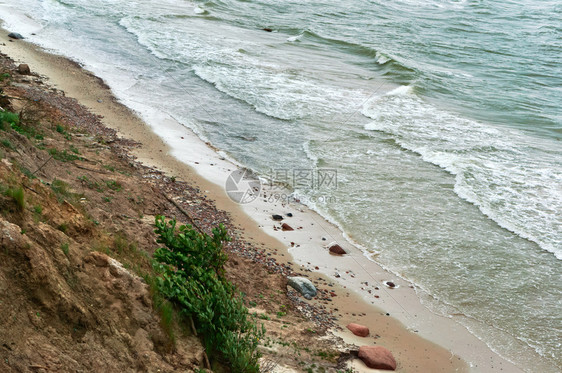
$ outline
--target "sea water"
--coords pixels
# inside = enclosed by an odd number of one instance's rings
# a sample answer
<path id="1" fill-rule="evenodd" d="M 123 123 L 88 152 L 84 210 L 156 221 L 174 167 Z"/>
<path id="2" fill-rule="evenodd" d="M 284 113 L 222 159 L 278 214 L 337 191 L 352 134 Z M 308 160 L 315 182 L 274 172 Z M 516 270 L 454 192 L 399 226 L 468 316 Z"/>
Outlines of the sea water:
<path id="1" fill-rule="evenodd" d="M 170 115 L 233 158 L 262 175 L 281 170 L 337 170 L 337 188 L 319 188 L 317 184 L 294 184 L 294 194 L 337 225 L 381 265 L 414 283 L 425 305 L 435 312 L 457 316 L 475 334 L 497 352 L 528 371 L 533 371 L 531 355 L 538 353 L 554 372 L 562 369 L 562 141 L 562 3 L 554 1 L 341 0 L 337 1 L 216 0 L 212 1 L 150 0 L 1 0 L 0 15 L 10 30 L 22 33 L 32 41 L 77 60 L 104 79 L 123 102 L 133 107 L 141 104 Z"/>

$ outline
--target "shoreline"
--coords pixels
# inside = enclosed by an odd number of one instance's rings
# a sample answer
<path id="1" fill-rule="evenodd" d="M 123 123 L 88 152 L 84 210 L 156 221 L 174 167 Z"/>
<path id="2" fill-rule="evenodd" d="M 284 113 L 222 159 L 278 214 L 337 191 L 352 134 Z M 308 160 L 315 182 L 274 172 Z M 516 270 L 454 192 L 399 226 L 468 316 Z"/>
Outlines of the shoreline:
<path id="1" fill-rule="evenodd" d="M 7 42 L 6 32 L 2 38 L 6 45 L 3 51 L 14 59 L 29 64 L 32 71 L 49 77 L 49 82 L 98 114 L 104 116 L 103 123 L 117 130 L 120 136 L 133 139 L 144 145 L 133 152 L 139 162 L 156 167 L 171 176 L 175 176 L 197 185 L 207 196 L 214 200 L 218 208 L 229 212 L 235 224 L 242 229 L 247 239 L 267 248 L 281 262 L 291 260 L 316 277 L 322 277 L 356 291 L 357 295 L 348 292 L 348 297 L 340 296 L 348 290 L 341 289 L 328 307 L 340 309 L 340 325 L 344 326 L 347 322 L 357 322 L 369 325 L 374 334 L 382 334 L 377 343 L 387 347 L 396 355 L 400 369 L 412 368 L 428 359 L 436 359 L 437 365 L 430 361 L 428 371 L 465 371 L 460 362 L 452 362 L 449 370 L 442 364 L 456 355 L 473 364 L 471 371 L 499 371 L 503 369 L 515 372 L 520 370 L 491 351 L 484 343 L 455 321 L 434 314 L 425 307 L 410 284 L 370 261 L 368 271 L 360 264 L 365 261 L 365 255 L 346 240 L 342 232 L 315 212 L 300 204 L 284 206 L 261 203 L 238 206 L 225 195 L 222 185 L 226 177 L 235 166 L 202 141 L 191 131 L 170 118 L 146 118 L 147 112 L 143 117 L 148 125 L 131 110 L 120 103 L 101 80 L 66 58 L 48 54 L 32 44 L 20 41 Z M 273 229 L 280 225 L 271 219 L 271 213 L 284 213 L 292 212 L 294 217 L 283 220 L 294 227 L 304 227 L 291 232 Z M 343 257 L 330 256 L 323 245 L 336 240 L 349 254 Z M 359 340 L 346 331 L 338 333 L 344 340 L 361 345 L 372 343 L 373 338 Z M 381 283 L 386 280 L 393 281 L 400 287 L 389 290 Z M 373 292 L 379 286 L 379 298 L 371 298 L 365 302 L 369 294 L 367 287 Z M 158 131 L 165 134 L 162 139 L 156 135 L 150 124 L 158 121 Z M 367 316 L 352 316 L 353 310 L 358 315 L 366 312 Z M 334 276 L 336 270 L 341 274 L 339 279 Z M 294 241 L 296 247 L 288 249 Z M 411 332 L 405 328 L 418 331 Z"/>

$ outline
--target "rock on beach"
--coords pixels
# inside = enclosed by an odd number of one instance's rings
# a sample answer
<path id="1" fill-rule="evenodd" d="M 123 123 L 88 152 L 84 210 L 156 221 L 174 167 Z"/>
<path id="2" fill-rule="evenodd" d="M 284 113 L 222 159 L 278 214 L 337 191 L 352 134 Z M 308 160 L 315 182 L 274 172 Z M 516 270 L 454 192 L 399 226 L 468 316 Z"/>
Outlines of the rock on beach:
<path id="1" fill-rule="evenodd" d="M 395 371 L 397 365 L 395 360 L 392 354 L 389 350 L 384 347 L 380 346 L 362 346 L 359 350 L 358 356 L 369 368 L 385 370 L 390 370 Z"/>
<path id="2" fill-rule="evenodd" d="M 24 39 L 24 38 L 21 34 L 12 32 L 13 33 L 9 33 L 8 36 L 9 37 L 13 39 Z"/>
<path id="3" fill-rule="evenodd" d="M 338 255 L 342 255 L 346 254 L 346 252 L 339 244 L 335 243 L 331 244 L 329 247 L 330 254 L 331 253 Z"/>
<path id="4" fill-rule="evenodd" d="M 305 298 L 310 300 L 313 297 L 317 295 L 317 290 L 311 281 L 306 278 L 302 277 L 288 277 L 288 285 L 290 286 L 303 295 Z"/>
<path id="5" fill-rule="evenodd" d="M 351 323 L 346 326 L 354 335 L 362 337 L 367 337 L 369 334 L 369 328 L 363 325 L 358 324 L 354 323 Z"/>
<path id="6" fill-rule="evenodd" d="M 291 226 L 286 223 L 283 223 L 281 227 L 282 229 L 282 231 L 292 231 L 294 230 Z"/>

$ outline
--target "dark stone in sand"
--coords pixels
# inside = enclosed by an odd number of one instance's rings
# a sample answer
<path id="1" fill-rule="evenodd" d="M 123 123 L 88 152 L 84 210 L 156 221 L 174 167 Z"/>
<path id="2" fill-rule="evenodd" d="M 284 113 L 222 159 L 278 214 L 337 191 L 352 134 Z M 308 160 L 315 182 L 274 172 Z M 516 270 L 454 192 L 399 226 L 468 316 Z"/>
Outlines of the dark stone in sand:
<path id="1" fill-rule="evenodd" d="M 273 216 L 272 214 L 272 219 L 276 221 L 280 221 L 284 219 L 283 218 L 281 215 L 274 214 Z"/>
<path id="2" fill-rule="evenodd" d="M 294 215 L 291 213 L 287 213 L 286 215 L 287 217 L 291 217 Z"/>
<path id="3" fill-rule="evenodd" d="M 381 346 L 362 346 L 359 350 L 358 356 L 369 368 L 385 370 L 390 370 L 394 371 L 396 368 L 396 362 L 393 356 L 389 350 Z"/>
<path id="4" fill-rule="evenodd" d="M 395 288 L 396 286 L 397 285 L 392 282 L 388 281 L 387 280 L 386 285 L 391 288 Z"/>
<path id="5" fill-rule="evenodd" d="M 20 64 L 17 69 L 19 74 L 25 75 L 29 75 L 31 72 L 29 66 L 26 64 Z"/>
<path id="6" fill-rule="evenodd" d="M 12 38 L 13 39 L 24 39 L 24 38 L 21 34 L 17 33 L 13 33 L 13 32 L 9 34 L 8 33 L 8 37 Z"/>
<path id="7" fill-rule="evenodd" d="M 283 223 L 281 227 L 282 229 L 282 231 L 293 231 L 294 229 L 289 225 L 285 223 Z"/>
<path id="8" fill-rule="evenodd" d="M 346 254 L 346 252 L 341 246 L 337 244 L 334 244 L 329 247 L 330 254 L 331 253 L 338 255 L 342 255 Z"/>
<path id="9" fill-rule="evenodd" d="M 270 28 L 263 28 L 264 31 L 268 32 L 272 32 L 274 30 Z"/>

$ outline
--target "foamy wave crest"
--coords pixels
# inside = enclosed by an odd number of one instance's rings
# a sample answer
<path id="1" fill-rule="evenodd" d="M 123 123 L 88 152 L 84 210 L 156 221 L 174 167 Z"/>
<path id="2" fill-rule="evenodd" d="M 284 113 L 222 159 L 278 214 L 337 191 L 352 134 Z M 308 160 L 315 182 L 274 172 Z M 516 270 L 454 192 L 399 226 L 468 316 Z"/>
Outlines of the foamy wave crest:
<path id="1" fill-rule="evenodd" d="M 300 39 L 303 35 L 301 33 L 300 35 L 292 36 L 287 38 L 286 40 L 289 42 L 293 42 L 300 41 Z"/>
<path id="2" fill-rule="evenodd" d="M 308 140 L 304 143 L 303 144 L 303 149 L 308 158 L 313 162 L 313 167 L 314 167 L 318 164 L 319 158 L 314 154 L 310 148 L 310 140 Z"/>
<path id="3" fill-rule="evenodd" d="M 245 102 L 252 106 L 256 111 L 278 119 L 289 120 L 304 118 L 314 114 L 324 114 L 344 112 L 350 106 L 349 102 L 358 103 L 364 95 L 357 91 L 337 88 L 323 84 L 298 73 L 285 71 L 282 67 L 267 65 L 261 62 L 246 58 L 240 58 L 228 65 L 218 64 L 194 65 L 194 71 L 197 76 L 213 85 L 220 91 Z M 246 64 L 243 60 L 247 61 L 253 60 Z"/>
<path id="4" fill-rule="evenodd" d="M 130 17 L 120 22 L 127 30 L 137 36 L 138 42 L 147 48 L 159 58 L 172 60 L 191 66 L 198 77 L 212 84 L 220 91 L 234 98 L 245 102 L 259 112 L 278 119 L 289 120 L 304 118 L 314 114 L 323 116 L 347 111 L 349 107 L 357 106 L 365 98 L 365 92 L 355 89 L 334 86 L 316 78 L 305 70 L 298 67 L 296 62 L 294 67 L 268 59 L 261 58 L 264 46 L 248 40 L 247 31 L 229 25 L 215 26 L 223 28 L 216 33 L 229 36 L 217 38 L 215 34 L 201 32 L 195 25 L 199 20 L 193 19 L 187 27 L 184 21 L 169 19 L 165 27 L 161 22 Z"/>
<path id="5" fill-rule="evenodd" d="M 412 93 L 409 87 L 404 86 L 396 89 L 381 97 L 375 98 L 364 105 L 362 114 L 374 120 L 364 128 L 391 134 L 400 146 L 421 155 L 425 161 L 438 165 L 456 176 L 455 191 L 460 197 L 476 205 L 487 216 L 503 227 L 527 239 L 535 242 L 542 248 L 555 254 L 558 259 L 562 259 L 562 222 L 559 213 L 562 209 L 562 170 L 559 160 L 562 156 L 559 146 L 548 139 L 532 137 L 515 129 L 489 125 L 466 119 L 438 109 L 424 102 Z"/>
<path id="6" fill-rule="evenodd" d="M 377 51 L 375 56 L 377 64 L 383 65 L 390 61 L 392 59 L 384 55 Z"/>

